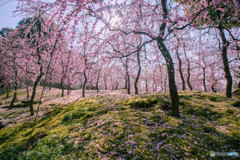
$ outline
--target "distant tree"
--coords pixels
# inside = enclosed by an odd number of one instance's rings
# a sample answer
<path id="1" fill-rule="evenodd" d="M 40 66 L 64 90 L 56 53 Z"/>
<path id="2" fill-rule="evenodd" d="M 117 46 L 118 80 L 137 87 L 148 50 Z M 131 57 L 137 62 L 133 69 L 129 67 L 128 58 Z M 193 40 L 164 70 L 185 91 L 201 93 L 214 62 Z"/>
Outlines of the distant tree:
<path id="1" fill-rule="evenodd" d="M 220 38 L 222 43 L 221 48 L 221 52 L 222 60 L 224 67 L 225 76 L 227 81 L 226 90 L 226 97 L 232 98 L 232 84 L 233 82 L 231 73 L 229 65 L 228 54 L 229 41 L 226 36 L 226 31 L 232 28 L 239 27 L 239 10 L 240 6 L 238 1 L 232 0 L 225 1 L 219 0 L 220 1 L 211 0 L 201 0 L 203 1 L 191 0 L 190 2 L 185 0 L 179 0 L 179 2 L 181 2 L 186 5 L 184 6 L 186 7 L 185 12 L 187 16 L 188 14 L 189 19 L 191 20 L 194 15 L 199 14 L 199 11 L 202 11 L 200 15 L 193 21 L 194 25 L 199 25 L 201 26 L 206 25 L 209 27 L 215 28 L 219 33 Z"/>
<path id="2" fill-rule="evenodd" d="M 42 18 L 32 17 L 34 18 L 27 18 L 20 21 L 17 27 L 17 29 L 21 38 L 25 40 L 26 44 L 24 45 L 28 45 L 30 49 L 31 53 L 30 60 L 31 58 L 31 63 L 35 63 L 34 64 L 30 65 L 36 69 L 31 68 L 32 72 L 34 72 L 35 76 L 34 74 L 35 79 L 32 79 L 33 83 L 32 95 L 29 101 L 30 113 L 32 115 L 34 115 L 33 102 L 36 94 L 36 90 L 38 85 L 41 80 L 41 79 L 45 73 L 45 69 L 47 65 L 47 52 L 50 48 L 51 46 L 52 45 L 48 43 L 52 35 L 51 32 L 55 31 L 52 24 L 49 28 L 46 24 L 46 20 Z"/>
<path id="3" fill-rule="evenodd" d="M 180 78 L 181 76 L 182 86 L 182 90 L 185 90 L 186 86 L 185 85 L 185 80 L 183 75 L 182 64 L 182 60 L 179 53 L 180 44 L 180 40 L 181 39 L 177 38 L 177 42 L 178 42 L 176 47 L 176 51 L 175 51 L 177 56 L 179 67 L 178 65 L 179 70 Z"/>
<path id="4" fill-rule="evenodd" d="M 4 49 L 5 48 L 7 47 L 7 43 L 9 43 L 7 39 L 8 36 L 12 36 L 8 34 L 14 31 L 14 29 L 9 28 L 5 27 L 0 30 L 0 51 L 1 55 L 0 60 L 3 61 L 3 59 L 6 55 L 7 54 L 3 55 L 3 53 L 1 53 Z M 7 92 L 6 97 L 7 99 L 9 95 L 8 92 L 9 94 L 10 84 L 6 82 L 8 82 L 9 81 L 4 81 L 4 80 L 6 76 L 5 74 L 6 74 L 4 70 L 3 71 L 4 66 L 3 65 L 5 64 L 1 63 L 0 64 L 0 82 L 1 88 L 3 88 L 7 89 Z"/>
<path id="5" fill-rule="evenodd" d="M 4 38 L 8 37 L 9 36 L 9 32 L 15 31 L 14 30 L 14 29 L 6 27 L 4 29 L 3 27 L 0 31 L 0 36 Z"/>

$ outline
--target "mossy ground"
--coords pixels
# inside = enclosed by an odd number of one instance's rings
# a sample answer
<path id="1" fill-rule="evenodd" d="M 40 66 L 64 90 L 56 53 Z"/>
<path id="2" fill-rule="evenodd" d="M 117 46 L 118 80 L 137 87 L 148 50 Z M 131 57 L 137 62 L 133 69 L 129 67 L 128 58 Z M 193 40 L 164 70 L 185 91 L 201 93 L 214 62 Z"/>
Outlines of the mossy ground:
<path id="1" fill-rule="evenodd" d="M 0 159 L 79 159 L 168 159 L 210 159 L 210 151 L 229 152 L 231 151 L 240 152 L 240 109 L 238 105 L 239 100 L 237 96 L 232 99 L 226 99 L 223 94 L 216 94 L 196 91 L 194 92 L 179 92 L 180 96 L 180 104 L 181 118 L 171 117 L 170 112 L 169 97 L 165 94 L 159 94 L 140 96 L 129 98 L 123 96 L 111 95 L 95 96 L 90 98 L 86 98 L 66 105 L 56 105 L 45 113 L 42 117 L 37 120 L 34 132 L 31 147 L 28 142 L 33 122 L 29 121 L 11 127 L 7 127 L 0 130 Z M 226 158 L 231 159 L 231 157 Z"/>
<path id="2" fill-rule="evenodd" d="M 17 93 L 17 100 L 16 100 L 12 109 L 8 109 L 11 102 L 13 96 L 13 92 L 12 89 L 9 93 L 9 97 L 7 98 L 6 99 L 7 92 L 5 91 L 0 91 L 0 116 L 4 117 L 5 121 L 4 123 L 8 125 L 11 125 L 20 123 L 25 121 L 28 120 L 34 119 L 34 117 L 30 115 L 29 107 L 27 104 L 28 100 L 27 99 L 26 89 L 19 89 Z M 44 93 L 44 100 L 42 104 L 41 105 L 39 113 L 40 116 L 44 114 L 47 110 L 53 106 L 61 104 L 68 104 L 77 100 L 81 99 L 81 90 L 71 90 L 71 94 L 67 95 L 65 90 L 65 96 L 61 98 L 61 89 L 52 88 L 51 90 L 46 89 Z M 43 88 L 40 86 L 38 86 L 36 94 L 34 101 L 34 110 L 36 110 L 38 106 L 40 100 L 41 94 Z M 86 97 L 90 97 L 96 95 L 97 96 L 97 91 L 93 90 L 86 90 Z M 112 93 L 111 91 L 107 91 L 101 90 L 98 94 L 100 94 Z M 31 95 L 31 89 L 30 91 L 30 97 Z"/>

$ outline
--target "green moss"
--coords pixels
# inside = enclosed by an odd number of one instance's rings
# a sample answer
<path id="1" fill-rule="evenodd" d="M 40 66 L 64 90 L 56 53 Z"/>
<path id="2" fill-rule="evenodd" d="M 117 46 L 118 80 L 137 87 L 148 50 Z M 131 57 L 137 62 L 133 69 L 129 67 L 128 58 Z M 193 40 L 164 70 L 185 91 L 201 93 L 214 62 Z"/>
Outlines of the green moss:
<path id="1" fill-rule="evenodd" d="M 240 108 L 240 101 L 236 101 L 231 104 L 231 105 L 235 107 Z"/>
<path id="2" fill-rule="evenodd" d="M 233 99 L 225 100 L 222 95 L 203 92 L 180 92 L 181 107 L 180 105 L 181 118 L 172 117 L 166 111 L 170 105 L 168 96 L 160 94 L 131 98 L 127 100 L 126 99 L 108 95 L 88 98 L 66 105 L 56 105 L 37 120 L 36 126 L 32 136 L 33 137 L 31 147 L 27 144 L 31 133 L 31 128 L 33 124 L 31 121 L 10 127 L 5 128 L 0 130 L 0 159 L 84 159 L 145 159 L 210 159 L 209 151 L 237 151 L 240 141 L 240 134 L 239 117 L 240 109 L 236 107 L 231 107 Z"/>
<path id="3" fill-rule="evenodd" d="M 234 114 L 234 111 L 231 109 L 227 109 L 226 112 L 230 114 Z"/>
<path id="4" fill-rule="evenodd" d="M 207 97 L 210 101 L 215 102 L 222 102 L 226 100 L 226 98 L 225 97 L 217 96 L 209 96 Z"/>

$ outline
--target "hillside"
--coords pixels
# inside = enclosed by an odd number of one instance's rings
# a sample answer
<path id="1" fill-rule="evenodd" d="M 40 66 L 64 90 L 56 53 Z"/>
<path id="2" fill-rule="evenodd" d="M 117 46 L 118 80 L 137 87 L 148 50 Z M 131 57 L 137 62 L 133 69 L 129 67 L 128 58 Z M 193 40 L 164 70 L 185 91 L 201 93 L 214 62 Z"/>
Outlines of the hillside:
<path id="1" fill-rule="evenodd" d="M 11 159 L 96 159 L 194 159 L 210 159 L 210 151 L 221 152 L 229 152 L 231 151 L 240 152 L 240 104 L 239 97 L 235 97 L 231 99 L 226 99 L 223 94 L 216 94 L 197 91 L 187 92 L 179 92 L 180 96 L 180 104 L 181 118 L 172 117 L 169 113 L 170 107 L 168 94 L 151 94 L 136 96 L 128 96 L 125 94 L 114 94 L 106 93 L 103 95 L 93 95 L 84 99 L 76 100 L 66 104 L 56 103 L 46 108 L 39 119 L 37 119 L 36 126 L 33 132 L 33 137 L 31 146 L 28 145 L 28 141 L 31 134 L 33 123 L 32 119 L 22 121 L 18 124 L 8 126 L 0 130 L 0 160 Z M 4 118 L 7 118 L 8 114 L 2 114 Z M 231 157 L 226 158 L 231 159 Z"/>

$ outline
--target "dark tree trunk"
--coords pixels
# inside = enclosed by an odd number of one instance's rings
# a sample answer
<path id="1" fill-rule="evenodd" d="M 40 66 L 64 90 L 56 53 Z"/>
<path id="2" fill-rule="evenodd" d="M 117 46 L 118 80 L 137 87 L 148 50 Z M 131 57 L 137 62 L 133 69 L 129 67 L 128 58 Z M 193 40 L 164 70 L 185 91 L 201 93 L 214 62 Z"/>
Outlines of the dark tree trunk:
<path id="1" fill-rule="evenodd" d="M 127 89 L 127 75 L 126 73 L 125 81 L 125 85 L 124 89 Z"/>
<path id="2" fill-rule="evenodd" d="M 97 77 L 96 86 L 97 93 L 99 93 L 99 89 L 98 85 L 100 77 L 100 72 L 101 72 L 100 70 Z"/>
<path id="3" fill-rule="evenodd" d="M 141 53 L 137 52 L 137 57 L 138 67 L 138 71 L 136 79 L 134 84 L 135 92 L 136 96 L 138 93 L 138 86 L 137 86 L 141 71 L 141 67 L 140 56 L 139 54 Z"/>
<path id="4" fill-rule="evenodd" d="M 97 93 L 99 93 L 99 88 L 97 83 L 96 86 Z"/>
<path id="5" fill-rule="evenodd" d="M 174 63 L 173 62 L 170 54 L 163 41 L 164 41 L 160 36 L 157 40 L 157 44 L 159 49 L 164 57 L 167 65 L 168 74 L 169 82 L 169 87 L 171 102 L 172 111 L 172 115 L 178 117 L 180 116 L 179 109 L 179 98 L 175 81 L 174 67 Z"/>
<path id="6" fill-rule="evenodd" d="M 176 53 L 179 63 L 179 71 L 182 83 L 182 90 L 185 90 L 185 82 L 182 70 L 182 62 L 180 57 L 179 54 L 178 50 L 177 49 Z"/>
<path id="7" fill-rule="evenodd" d="M 190 70 L 191 72 L 190 62 L 186 54 L 185 43 L 183 47 L 184 47 L 184 53 L 186 58 L 187 64 L 187 72 L 188 74 L 187 79 L 187 83 L 190 90 L 193 90 L 190 80 L 191 74 Z"/>
<path id="8" fill-rule="evenodd" d="M 204 91 L 207 92 L 206 81 L 206 68 L 203 67 L 202 70 L 203 68 L 203 81 Z"/>
<path id="9" fill-rule="evenodd" d="M 42 65 L 40 68 L 40 74 L 41 75 L 37 76 L 37 78 L 34 83 L 33 85 L 33 89 L 31 98 L 29 104 L 31 117 L 32 116 L 34 115 L 33 103 L 36 93 L 37 86 L 41 79 L 43 75 L 42 70 Z"/>
<path id="10" fill-rule="evenodd" d="M 5 99 L 9 98 L 9 94 L 10 88 L 8 84 L 7 89 L 7 93 Z"/>
<path id="11" fill-rule="evenodd" d="M 88 90 L 89 90 L 93 89 L 92 80 L 90 80 L 90 85 L 88 85 Z"/>
<path id="12" fill-rule="evenodd" d="M 61 79 L 61 89 L 62 91 L 61 96 L 64 97 L 64 88 L 63 79 Z"/>
<path id="13" fill-rule="evenodd" d="M 14 103 L 16 100 L 17 94 L 18 83 L 17 80 L 18 82 L 17 78 L 18 78 L 17 66 L 15 61 L 16 59 L 14 56 L 13 60 L 14 66 L 14 73 L 15 71 L 14 79 L 15 77 L 14 84 L 14 94 L 11 102 L 9 108 L 11 109 L 13 107 Z"/>
<path id="14" fill-rule="evenodd" d="M 148 81 L 149 80 L 145 79 L 145 87 L 147 93 L 148 91 Z"/>
<path id="15" fill-rule="evenodd" d="M 14 94 L 12 100 L 10 104 L 9 109 L 12 109 L 15 101 L 16 101 L 17 95 L 17 85 L 18 85 L 16 81 L 15 83 L 14 90 Z"/>
<path id="16" fill-rule="evenodd" d="M 33 85 L 33 89 L 30 101 L 29 100 L 30 115 L 33 116 L 34 114 L 33 103 L 36 93 L 37 86 L 41 79 L 43 75 L 43 68 L 41 64 L 41 60 L 40 49 L 38 48 L 35 50 L 37 51 L 38 61 L 38 65 L 40 65 L 39 73 L 40 71 L 40 73 L 37 77 Z"/>
<path id="17" fill-rule="evenodd" d="M 84 73 L 84 81 L 82 91 L 82 97 L 85 97 L 85 92 L 87 80 L 87 77 L 86 72 L 88 68 L 87 65 L 87 58 L 85 54 L 85 44 L 84 47 L 84 61 L 85 67 L 83 75 Z"/>
<path id="18" fill-rule="evenodd" d="M 70 92 L 70 84 L 68 84 L 68 89 L 67 93 L 69 96 Z"/>
<path id="19" fill-rule="evenodd" d="M 240 80 L 238 83 L 238 88 L 240 88 Z"/>
<path id="20" fill-rule="evenodd" d="M 49 90 L 51 90 L 51 82 L 49 82 Z"/>
<path id="21" fill-rule="evenodd" d="M 211 85 L 211 88 L 214 93 L 218 92 L 217 91 L 214 86 L 215 85 Z"/>
<path id="22" fill-rule="evenodd" d="M 153 72 L 153 83 L 152 88 L 153 86 L 153 92 L 156 92 L 156 86 L 155 75 L 154 77 L 155 74 Z"/>
<path id="23" fill-rule="evenodd" d="M 68 82 L 67 91 L 67 95 L 70 95 L 70 92 L 71 88 L 69 76 L 68 76 L 67 80 Z"/>
<path id="24" fill-rule="evenodd" d="M 228 60 L 227 51 L 229 44 L 229 43 L 226 39 L 224 32 L 224 30 L 222 26 L 219 27 L 219 28 L 221 40 L 222 40 L 222 52 L 221 54 L 224 67 L 225 77 L 227 81 L 226 90 L 226 97 L 231 98 L 232 96 L 232 78 L 229 66 Z"/>
<path id="25" fill-rule="evenodd" d="M 51 89 L 51 84 L 52 74 L 50 74 L 50 77 L 48 85 L 49 89 L 50 91 Z"/>
<path id="26" fill-rule="evenodd" d="M 190 70 L 190 62 L 188 60 L 188 68 L 187 69 L 188 73 L 187 82 L 188 86 L 191 91 L 193 90 L 190 80 L 191 73 Z"/>
<path id="27" fill-rule="evenodd" d="M 86 70 L 84 70 L 84 81 L 82 91 L 82 97 L 85 97 L 85 90 L 87 81 Z"/>
<path id="28" fill-rule="evenodd" d="M 127 82 L 128 86 L 127 84 L 127 91 L 129 95 L 130 93 L 130 87 L 131 89 L 130 82 L 130 76 L 127 72 Z"/>
<path id="29" fill-rule="evenodd" d="M 106 77 L 104 77 L 104 80 L 105 90 L 109 89 L 107 87 L 107 82 Z"/>

